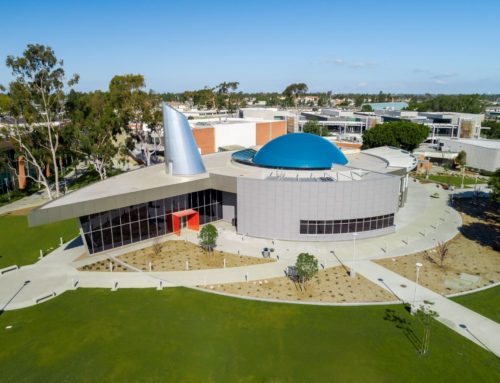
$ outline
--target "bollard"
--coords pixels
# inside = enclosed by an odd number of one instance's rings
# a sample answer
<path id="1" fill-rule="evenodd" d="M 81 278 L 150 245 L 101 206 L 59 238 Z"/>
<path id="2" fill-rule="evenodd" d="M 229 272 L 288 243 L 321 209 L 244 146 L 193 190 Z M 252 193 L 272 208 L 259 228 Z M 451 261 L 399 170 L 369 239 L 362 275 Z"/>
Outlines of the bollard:
<path id="1" fill-rule="evenodd" d="M 153 271 L 152 270 L 152 262 L 149 262 L 149 272 Z"/>
<path id="2" fill-rule="evenodd" d="M 64 238 L 60 237 L 60 246 L 64 245 L 63 244 L 63 239 Z"/>
<path id="3" fill-rule="evenodd" d="M 113 266 L 112 262 L 109 262 L 109 268 L 110 272 L 113 272 Z"/>
<path id="4" fill-rule="evenodd" d="M 42 259 L 43 257 L 43 251 L 41 248 L 40 251 L 39 259 Z"/>
<path id="5" fill-rule="evenodd" d="M 189 268 L 189 262 L 190 261 L 186 260 L 186 269 L 188 272 Z"/>
<path id="6" fill-rule="evenodd" d="M 222 267 L 226 268 L 226 258 L 224 258 L 223 264 L 224 266 Z"/>

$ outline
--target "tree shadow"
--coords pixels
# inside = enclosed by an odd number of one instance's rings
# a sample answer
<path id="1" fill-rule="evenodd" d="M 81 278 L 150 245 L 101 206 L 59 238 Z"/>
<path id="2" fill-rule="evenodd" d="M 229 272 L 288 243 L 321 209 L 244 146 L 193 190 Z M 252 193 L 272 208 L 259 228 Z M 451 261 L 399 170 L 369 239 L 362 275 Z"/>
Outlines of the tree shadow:
<path id="1" fill-rule="evenodd" d="M 474 222 L 463 226 L 459 229 L 462 235 L 467 238 L 483 246 L 489 246 L 496 250 L 500 250 L 500 226 L 493 225 L 485 223 Z"/>
<path id="2" fill-rule="evenodd" d="M 388 321 L 393 323 L 397 329 L 401 330 L 405 336 L 418 353 L 422 346 L 422 341 L 415 333 L 412 328 L 412 324 L 409 320 L 402 317 L 400 315 L 396 310 L 390 309 L 386 309 L 385 312 L 384 320 Z"/>
<path id="3" fill-rule="evenodd" d="M 497 203 L 488 198 L 454 198 L 452 205 L 453 208 L 460 212 L 481 220 L 487 223 L 496 223 L 500 222 L 500 204 Z"/>

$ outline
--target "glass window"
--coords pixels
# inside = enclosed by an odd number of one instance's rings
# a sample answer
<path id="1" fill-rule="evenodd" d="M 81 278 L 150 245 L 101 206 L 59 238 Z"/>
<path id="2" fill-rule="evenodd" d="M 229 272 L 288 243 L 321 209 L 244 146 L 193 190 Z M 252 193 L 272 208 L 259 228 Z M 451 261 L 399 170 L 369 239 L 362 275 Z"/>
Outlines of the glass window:
<path id="1" fill-rule="evenodd" d="M 111 226 L 111 220 L 110 215 L 108 210 L 107 212 L 105 212 L 101 213 L 101 227 L 103 228 L 107 228 Z"/>
<path id="2" fill-rule="evenodd" d="M 121 208 L 120 211 L 121 224 L 128 223 L 130 222 L 130 216 L 129 211 L 130 213 L 130 208 L 128 207 L 124 208 Z"/>
<path id="3" fill-rule="evenodd" d="M 307 221 L 301 220 L 300 223 L 300 234 L 307 234 L 308 232 L 308 228 Z"/>
<path id="4" fill-rule="evenodd" d="M 166 225 L 167 231 L 167 233 L 172 233 L 173 231 L 173 227 L 172 214 L 167 214 L 165 218 Z"/>
<path id="5" fill-rule="evenodd" d="M 148 220 L 143 220 L 139 222 L 141 223 L 140 224 L 141 240 L 144 240 L 149 238 L 149 231 L 148 224 Z"/>
<path id="6" fill-rule="evenodd" d="M 356 232 L 364 231 L 363 230 L 364 226 L 363 225 L 363 219 L 357 219 L 356 222 Z"/>
<path id="7" fill-rule="evenodd" d="M 222 203 L 218 203 L 217 206 L 217 219 L 219 220 L 223 218 L 222 207 Z"/>
<path id="8" fill-rule="evenodd" d="M 172 202 L 171 198 L 167 198 L 164 200 L 164 204 L 165 214 L 172 212 Z"/>
<path id="9" fill-rule="evenodd" d="M 194 193 L 190 193 L 191 199 L 191 207 L 194 208 L 195 208 L 199 206 L 198 197 L 198 193 L 196 192 L 192 192 Z"/>
<path id="10" fill-rule="evenodd" d="M 326 221 L 325 226 L 325 234 L 333 234 L 333 221 L 329 220 L 330 221 Z"/>
<path id="11" fill-rule="evenodd" d="M 117 247 L 122 245 L 121 228 L 120 226 L 116 226 L 112 228 L 113 244 L 114 247 Z"/>
<path id="12" fill-rule="evenodd" d="M 92 235 L 89 231 L 89 233 L 84 234 L 85 240 L 90 254 L 94 253 L 92 243 Z"/>
<path id="13" fill-rule="evenodd" d="M 100 214 L 91 214 L 90 216 L 91 230 L 95 230 L 100 229 Z"/>
<path id="14" fill-rule="evenodd" d="M 374 217 L 371 219 L 370 226 L 370 230 L 374 230 L 377 229 L 377 221 L 376 217 Z"/>
<path id="15" fill-rule="evenodd" d="M 81 216 L 83 217 L 79 217 L 81 226 L 84 233 L 86 233 L 90 231 L 90 221 L 89 216 Z"/>
<path id="16" fill-rule="evenodd" d="M 138 206 L 139 214 L 139 220 L 144 220 L 148 219 L 148 208 L 147 204 L 142 204 Z"/>
<path id="17" fill-rule="evenodd" d="M 356 219 L 351 219 L 353 220 L 349 220 L 349 224 L 348 227 L 349 233 L 353 233 L 356 232 Z"/>
<path id="18" fill-rule="evenodd" d="M 107 229 L 103 229 L 102 231 L 103 245 L 103 249 L 105 250 L 110 249 L 113 247 L 113 243 L 111 229 L 109 228 Z"/>
<path id="19" fill-rule="evenodd" d="M 333 232 L 334 234 L 338 234 L 341 233 L 341 225 L 340 221 L 334 221 L 333 228 Z"/>
<path id="20" fill-rule="evenodd" d="M 394 225 L 394 214 L 391 214 L 389 218 L 389 225 L 392 226 Z"/>
<path id="21" fill-rule="evenodd" d="M 205 204 L 204 197 L 204 193 L 203 191 L 199 191 L 198 193 L 197 191 L 198 197 L 198 206 L 204 206 Z"/>
<path id="22" fill-rule="evenodd" d="M 138 206 L 136 205 L 130 207 L 130 222 L 134 222 L 138 221 L 139 214 L 138 213 Z"/>
<path id="23" fill-rule="evenodd" d="M 364 221 L 363 227 L 363 231 L 369 231 L 370 229 L 370 218 L 366 218 Z"/>
<path id="24" fill-rule="evenodd" d="M 111 222 L 112 226 L 116 226 L 120 225 L 120 209 L 115 209 L 110 212 L 111 220 Z"/>
<path id="25" fill-rule="evenodd" d="M 217 193 L 217 197 L 216 197 L 218 202 L 222 202 L 222 191 L 218 190 L 215 192 Z"/>
<path id="26" fill-rule="evenodd" d="M 132 242 L 137 242 L 141 240 L 140 233 L 140 227 L 138 222 L 134 222 L 132 223 L 131 224 L 131 238 Z"/>
<path id="27" fill-rule="evenodd" d="M 317 221 L 317 234 L 325 234 L 325 225 L 324 221 Z"/>
<path id="28" fill-rule="evenodd" d="M 158 236 L 157 231 L 157 225 L 156 218 L 150 218 L 149 221 L 149 237 L 152 238 Z"/>
<path id="29" fill-rule="evenodd" d="M 309 221 L 308 228 L 308 234 L 316 234 L 317 232 L 317 230 L 316 221 Z"/>
<path id="30" fill-rule="evenodd" d="M 165 217 L 163 216 L 157 218 L 157 224 L 158 236 L 161 236 L 166 234 L 167 233 L 167 229 L 165 219 Z"/>
<path id="31" fill-rule="evenodd" d="M 132 239 L 131 233 L 130 224 L 126 224 L 121 226 L 122 234 L 122 244 L 125 245 L 131 243 Z"/>
<path id="32" fill-rule="evenodd" d="M 103 250 L 103 244 L 102 240 L 101 231 L 93 231 L 92 234 L 92 238 L 93 248 L 94 252 L 99 252 Z"/>

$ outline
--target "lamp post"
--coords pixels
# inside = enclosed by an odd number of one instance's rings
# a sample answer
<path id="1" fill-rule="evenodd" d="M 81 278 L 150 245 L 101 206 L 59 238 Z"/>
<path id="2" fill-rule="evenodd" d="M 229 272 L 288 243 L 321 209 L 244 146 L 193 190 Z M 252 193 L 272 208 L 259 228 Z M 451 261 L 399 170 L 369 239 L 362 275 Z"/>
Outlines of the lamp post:
<path id="1" fill-rule="evenodd" d="M 422 263 L 418 262 L 414 265 L 416 265 L 416 281 L 414 287 L 413 301 L 411 309 L 412 314 L 414 314 L 416 311 L 415 305 L 416 299 L 416 295 L 419 277 L 419 272 L 421 267 L 423 266 Z"/>
<path id="2" fill-rule="evenodd" d="M 462 189 L 464 188 L 464 184 L 465 170 L 465 165 L 463 165 L 462 168 L 462 173 L 461 188 Z"/>
<path id="3" fill-rule="evenodd" d="M 356 251 L 356 238 L 358 234 L 359 233 L 353 233 L 353 256 L 351 268 L 350 273 L 350 277 L 353 278 L 356 276 L 356 273 L 354 265 L 355 265 Z"/>

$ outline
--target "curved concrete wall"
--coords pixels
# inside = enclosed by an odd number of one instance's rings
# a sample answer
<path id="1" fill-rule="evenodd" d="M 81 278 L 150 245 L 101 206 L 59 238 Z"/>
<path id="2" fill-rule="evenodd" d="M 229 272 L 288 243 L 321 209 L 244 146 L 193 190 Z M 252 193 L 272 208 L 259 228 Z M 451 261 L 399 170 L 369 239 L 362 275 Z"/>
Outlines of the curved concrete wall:
<path id="1" fill-rule="evenodd" d="M 346 240 L 353 238 L 352 233 L 336 234 L 300 234 L 300 220 L 332 220 L 364 218 L 396 213 L 398 209 L 400 186 L 400 177 L 388 175 L 380 178 L 356 181 L 336 182 L 323 182 L 313 179 L 309 180 L 283 179 L 254 179 L 242 177 L 237 178 L 237 208 L 238 214 L 237 229 L 240 234 L 273 239 L 309 241 L 323 241 Z M 382 229 L 360 232 L 357 238 L 365 238 L 389 233 L 394 231 L 396 227 L 392 226 Z"/>

